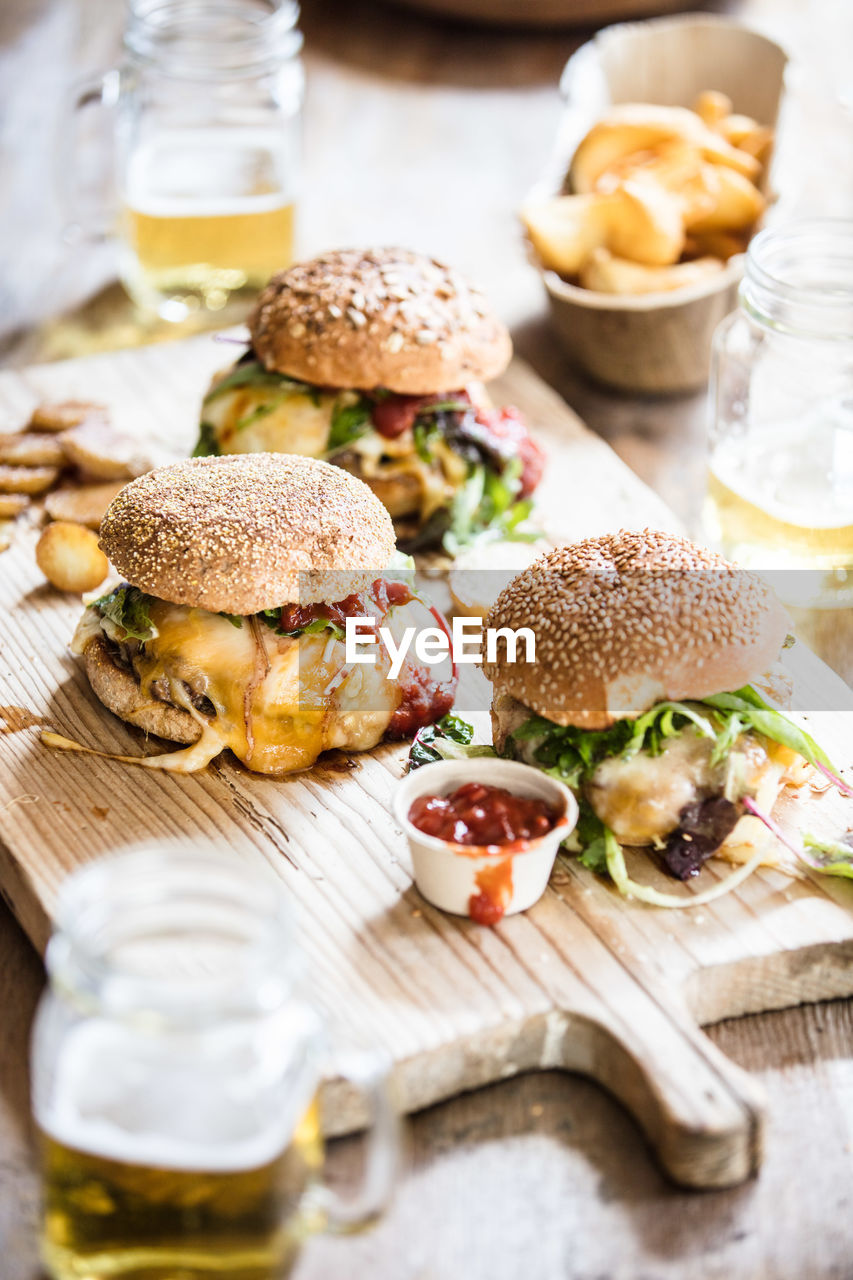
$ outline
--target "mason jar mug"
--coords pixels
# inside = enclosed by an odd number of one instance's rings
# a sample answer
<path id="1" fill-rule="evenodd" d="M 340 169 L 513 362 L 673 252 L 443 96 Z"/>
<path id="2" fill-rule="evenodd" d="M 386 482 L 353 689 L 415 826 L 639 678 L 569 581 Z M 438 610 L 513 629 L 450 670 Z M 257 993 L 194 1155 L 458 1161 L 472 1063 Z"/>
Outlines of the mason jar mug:
<path id="1" fill-rule="evenodd" d="M 78 112 L 99 104 L 113 110 L 115 209 L 77 213 L 83 230 L 116 234 L 119 275 L 130 295 L 146 311 L 169 321 L 182 321 L 196 312 L 220 312 L 230 300 L 244 304 L 274 272 L 291 264 L 293 256 L 294 216 L 300 181 L 300 117 L 303 95 L 302 38 L 296 27 L 299 6 L 290 0 L 130 0 L 122 66 L 84 81 L 75 97 Z M 71 207 L 80 208 L 72 182 Z"/>
<path id="2" fill-rule="evenodd" d="M 305 1235 L 329 1224 L 350 1224 L 378 1211 L 393 1180 L 396 1126 L 377 1063 L 362 1057 L 336 1067 L 368 1094 L 374 1116 L 362 1193 L 344 1206 L 320 1185 L 323 1156 L 317 1096 L 320 1077 L 330 1053 L 319 1013 L 298 993 L 298 956 L 280 881 L 234 855 L 202 853 L 183 847 L 156 846 L 100 860 L 69 878 L 60 891 L 56 929 L 47 951 L 49 986 L 37 1013 L 32 1048 L 33 1108 L 41 1145 L 43 1185 L 42 1258 L 51 1280 L 157 1280 L 178 1275 L 183 1280 L 278 1280 L 289 1273 Z"/>
<path id="3" fill-rule="evenodd" d="M 805 606 L 847 605 L 853 602 L 853 221 L 820 219 L 796 222 L 761 232 L 748 248 L 739 309 L 721 325 L 715 334 L 710 391 L 710 448 L 706 522 L 707 533 L 729 556 L 750 568 L 780 570 L 773 580 L 791 602 Z"/>

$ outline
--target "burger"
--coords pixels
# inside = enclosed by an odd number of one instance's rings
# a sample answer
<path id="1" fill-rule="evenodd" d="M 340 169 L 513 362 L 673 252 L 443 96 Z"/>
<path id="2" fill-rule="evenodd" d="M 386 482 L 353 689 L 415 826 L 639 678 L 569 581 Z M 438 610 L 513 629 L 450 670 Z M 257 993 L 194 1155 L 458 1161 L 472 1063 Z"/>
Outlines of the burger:
<path id="1" fill-rule="evenodd" d="M 784 713 L 792 684 L 779 659 L 788 635 L 788 616 L 764 580 L 673 534 L 646 530 L 594 537 L 550 552 L 519 574 L 499 595 L 486 618 L 487 627 L 533 630 L 536 658 L 513 661 L 505 638 L 483 668 L 494 688 L 491 709 L 494 743 L 498 754 L 533 764 L 566 782 L 579 796 L 581 811 L 575 846 L 586 866 L 610 876 L 625 894 L 666 906 L 711 899 L 763 862 L 784 863 L 784 852 L 769 833 L 780 834 L 770 812 L 783 786 L 801 787 L 818 768 L 843 787 L 819 746 Z M 678 880 L 692 879 L 713 854 L 743 865 L 725 881 L 696 896 L 670 895 L 629 878 L 622 846 L 641 846 Z"/>
<path id="2" fill-rule="evenodd" d="M 453 701 L 454 677 L 406 661 L 397 679 L 390 680 L 388 651 L 377 643 L 375 665 L 346 664 L 344 636 L 347 616 L 367 617 L 376 628 L 423 624 L 425 605 L 393 566 L 398 559 L 390 516 L 367 486 L 346 472 L 314 459 L 278 454 L 191 459 L 149 473 L 127 485 L 111 503 L 101 527 L 101 546 L 125 582 L 86 608 L 71 647 L 83 659 L 94 694 L 117 716 L 149 733 L 189 746 L 184 750 L 140 761 L 184 772 L 203 767 L 226 747 L 251 770 L 277 775 L 308 767 L 326 750 L 365 751 L 386 739 L 405 737 L 447 713 Z"/>
<path id="3" fill-rule="evenodd" d="M 544 457 L 515 408 L 492 408 L 482 383 L 504 371 L 513 351 L 508 331 L 489 310 L 482 295 L 453 270 L 434 260 L 403 249 L 336 251 L 281 272 L 262 291 L 249 321 L 250 346 L 235 365 L 216 378 L 204 399 L 197 455 L 278 451 L 323 459 L 365 480 L 391 515 L 401 548 L 407 551 L 442 546 L 452 554 L 484 530 L 510 535 L 529 512 L 529 498 L 541 477 Z"/>

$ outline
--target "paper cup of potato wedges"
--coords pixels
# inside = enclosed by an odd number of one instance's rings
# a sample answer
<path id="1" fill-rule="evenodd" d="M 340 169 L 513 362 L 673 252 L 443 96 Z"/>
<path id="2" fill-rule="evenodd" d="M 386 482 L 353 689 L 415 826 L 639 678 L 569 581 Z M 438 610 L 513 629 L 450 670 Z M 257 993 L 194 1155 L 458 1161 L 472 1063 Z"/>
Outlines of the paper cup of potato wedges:
<path id="1" fill-rule="evenodd" d="M 776 43 L 729 20 L 706 14 L 615 25 L 599 34 L 569 59 L 560 85 L 567 102 L 548 172 L 520 210 L 533 261 L 543 274 L 555 326 L 574 365 L 604 385 L 631 392 L 668 393 L 697 389 L 707 380 L 713 329 L 735 307 L 744 251 L 763 220 L 771 192 L 770 167 L 787 57 Z"/>

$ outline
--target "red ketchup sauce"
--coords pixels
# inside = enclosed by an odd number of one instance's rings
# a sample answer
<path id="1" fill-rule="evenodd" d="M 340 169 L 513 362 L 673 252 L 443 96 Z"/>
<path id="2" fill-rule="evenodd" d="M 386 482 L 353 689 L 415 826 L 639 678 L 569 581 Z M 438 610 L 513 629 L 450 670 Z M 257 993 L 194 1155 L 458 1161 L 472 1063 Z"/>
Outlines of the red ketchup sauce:
<path id="1" fill-rule="evenodd" d="M 408 820 L 423 833 L 459 845 L 507 854 L 496 858 L 494 863 L 478 871 L 476 878 L 477 891 L 469 897 L 468 910 L 470 918 L 481 924 L 494 925 L 501 919 L 512 895 L 512 855 L 522 851 L 526 844 L 545 835 L 557 825 L 560 815 L 542 800 L 515 795 L 505 789 L 476 782 L 465 783 L 448 795 L 427 795 L 416 798 L 409 811 Z"/>
<path id="2" fill-rule="evenodd" d="M 521 462 L 519 498 L 524 498 L 533 493 L 542 478 L 545 462 L 545 453 L 532 437 L 520 412 L 511 406 L 491 410 L 473 405 L 468 392 L 463 389 L 442 395 L 388 395 L 371 406 L 371 419 L 376 432 L 388 439 L 396 439 L 412 429 L 420 412 L 430 405 L 447 400 L 469 406 L 480 428 L 485 442 L 500 456 L 517 456 Z"/>
<path id="3" fill-rule="evenodd" d="M 410 822 L 424 833 L 452 843 L 468 846 L 501 846 L 534 840 L 544 835 L 556 825 L 559 815 L 543 800 L 515 795 L 505 789 L 477 782 L 464 784 L 448 795 L 423 795 L 414 800 L 408 815 Z"/>

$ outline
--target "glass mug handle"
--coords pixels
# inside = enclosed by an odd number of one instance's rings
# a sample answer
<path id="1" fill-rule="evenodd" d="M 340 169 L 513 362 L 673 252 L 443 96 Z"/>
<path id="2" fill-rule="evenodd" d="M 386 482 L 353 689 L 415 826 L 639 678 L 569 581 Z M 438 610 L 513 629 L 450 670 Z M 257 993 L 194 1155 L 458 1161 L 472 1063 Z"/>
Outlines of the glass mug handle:
<path id="1" fill-rule="evenodd" d="M 62 237 L 66 243 L 73 244 L 84 242 L 101 243 L 113 233 L 114 210 L 108 207 L 105 199 L 96 200 L 86 196 L 78 171 L 87 154 L 91 157 L 95 149 L 92 145 L 83 147 L 79 133 L 81 117 L 93 107 L 114 110 L 118 104 L 121 91 L 121 71 L 116 68 L 95 72 L 76 82 L 71 89 L 63 125 L 58 138 L 59 146 L 54 167 L 63 220 Z M 103 188 L 112 181 L 113 167 L 112 139 L 109 145 L 103 146 L 104 162 L 98 175 L 99 185 Z"/>
<path id="2" fill-rule="evenodd" d="M 334 1065 L 337 1075 L 351 1085 L 365 1098 L 369 1116 L 363 1172 L 360 1186 L 352 1193 L 343 1194 L 321 1183 L 309 1192 L 310 1209 L 318 1211 L 323 1222 L 320 1229 L 335 1234 L 345 1234 L 359 1229 L 381 1213 L 391 1199 L 401 1163 L 400 1120 L 389 1091 L 387 1061 L 374 1051 L 349 1050 L 334 1053 Z"/>

